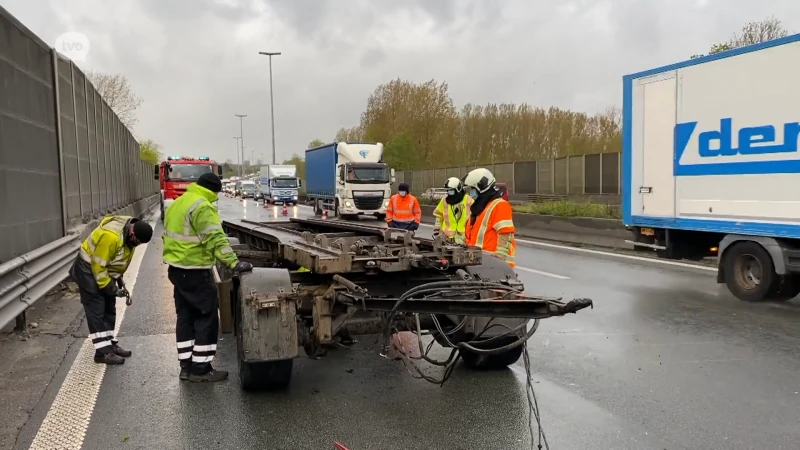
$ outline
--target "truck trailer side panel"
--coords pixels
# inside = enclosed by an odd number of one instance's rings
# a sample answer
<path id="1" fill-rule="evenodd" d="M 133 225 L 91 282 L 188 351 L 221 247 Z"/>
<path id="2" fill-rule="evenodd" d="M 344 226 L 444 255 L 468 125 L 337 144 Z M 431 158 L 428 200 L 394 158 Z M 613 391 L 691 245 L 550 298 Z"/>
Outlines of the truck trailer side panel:
<path id="1" fill-rule="evenodd" d="M 800 89 L 796 88 L 800 62 L 800 35 L 793 36 L 627 76 L 623 80 L 623 221 L 630 226 L 677 229 L 778 237 L 800 238 L 800 153 L 797 148 L 800 130 Z"/>
<path id="2" fill-rule="evenodd" d="M 335 198 L 336 190 L 335 168 L 338 160 L 337 155 L 336 144 L 331 144 L 326 146 L 308 150 L 306 152 L 306 189 L 307 195 L 311 198 Z"/>

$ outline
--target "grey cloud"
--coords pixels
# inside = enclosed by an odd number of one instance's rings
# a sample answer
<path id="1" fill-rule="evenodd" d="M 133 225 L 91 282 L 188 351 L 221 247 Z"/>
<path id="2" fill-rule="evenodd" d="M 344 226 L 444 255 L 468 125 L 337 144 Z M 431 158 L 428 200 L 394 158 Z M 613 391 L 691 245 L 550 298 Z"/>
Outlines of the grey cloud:
<path id="1" fill-rule="evenodd" d="M 6 8 L 50 44 L 67 28 L 66 10 L 72 22 L 100 41 L 94 42 L 88 68 L 125 74 L 144 101 L 136 134 L 162 143 L 166 150 L 209 155 L 217 159 L 236 159 L 232 137 L 240 132 L 235 113 L 249 114 L 243 123 L 247 156 L 271 153 L 268 65 L 256 52 L 267 49 L 284 52 L 274 60 L 275 123 L 278 160 L 300 153 L 313 138 L 331 139 L 339 127 L 356 125 L 368 97 L 378 84 L 394 79 L 447 81 L 457 107 L 468 103 L 511 102 L 571 108 L 592 113 L 621 102 L 621 78 L 624 74 L 676 62 L 727 38 L 748 21 L 764 18 L 764 3 L 747 0 L 707 0 L 703 6 L 696 0 L 505 0 L 501 1 L 459 0 L 116 0 L 113 7 L 105 0 L 1 0 Z M 800 4 L 795 0 L 771 0 L 769 13 L 778 16 L 791 30 L 800 31 Z"/>

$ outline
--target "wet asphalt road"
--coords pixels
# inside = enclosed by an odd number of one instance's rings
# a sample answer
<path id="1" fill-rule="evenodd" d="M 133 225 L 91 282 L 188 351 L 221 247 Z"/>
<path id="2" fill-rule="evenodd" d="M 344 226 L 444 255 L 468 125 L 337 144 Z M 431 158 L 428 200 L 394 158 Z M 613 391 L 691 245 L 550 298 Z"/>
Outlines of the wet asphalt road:
<path id="1" fill-rule="evenodd" d="M 800 410 L 800 303 L 752 305 L 738 302 L 717 285 L 712 273 L 520 246 L 518 250 L 519 275 L 530 293 L 595 299 L 595 308 L 568 317 L 545 320 L 531 342 L 532 365 L 545 427 L 551 449 L 725 449 L 796 449 L 800 440 L 798 417 Z M 223 334 L 216 366 L 232 371 L 229 382 L 205 385 L 180 382 L 174 344 L 174 311 L 159 239 L 154 239 L 146 252 L 134 293 L 134 305 L 127 310 L 119 336 L 135 354 L 123 367 L 110 367 L 105 376 L 83 449 L 329 449 L 337 439 L 354 450 L 403 449 L 530 449 L 522 363 L 496 373 L 475 373 L 460 367 L 443 389 L 412 378 L 399 362 L 379 358 L 370 338 L 361 339 L 356 350 L 337 349 L 321 360 L 298 359 L 290 390 L 280 393 L 246 394 L 238 390 L 233 337 Z M 271 219 L 273 211 L 222 198 L 219 209 L 226 218 Z M 292 215 L 309 216 L 310 207 L 289 208 Z"/>

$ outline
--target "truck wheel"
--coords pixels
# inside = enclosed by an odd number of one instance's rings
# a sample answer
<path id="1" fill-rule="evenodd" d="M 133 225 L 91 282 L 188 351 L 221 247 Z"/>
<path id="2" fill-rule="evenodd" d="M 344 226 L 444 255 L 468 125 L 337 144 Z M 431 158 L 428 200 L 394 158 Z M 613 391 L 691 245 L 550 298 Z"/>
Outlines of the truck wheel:
<path id="1" fill-rule="evenodd" d="M 315 216 L 320 216 L 322 215 L 323 207 L 322 200 L 316 200 L 314 203 L 314 212 Z"/>
<path id="2" fill-rule="evenodd" d="M 746 241 L 735 244 L 725 252 L 723 262 L 727 287 L 735 297 L 743 301 L 752 302 L 762 301 L 768 298 L 769 293 L 777 290 L 775 284 L 779 282 L 778 278 L 774 270 L 774 265 L 768 252 L 759 244 L 750 241 Z"/>
<path id="3" fill-rule="evenodd" d="M 474 353 L 466 351 L 461 351 L 461 357 L 467 367 L 476 370 L 501 370 L 513 364 L 518 361 L 522 354 L 523 346 L 520 346 L 499 354 L 486 355 Z M 498 343 L 498 347 L 508 344 L 519 338 L 515 337 L 508 342 L 502 343 Z"/>
<path id="4" fill-rule="evenodd" d="M 239 376 L 241 388 L 247 391 L 276 390 L 285 388 L 290 383 L 293 367 L 293 359 L 269 362 L 247 363 L 240 359 L 239 368 Z"/>

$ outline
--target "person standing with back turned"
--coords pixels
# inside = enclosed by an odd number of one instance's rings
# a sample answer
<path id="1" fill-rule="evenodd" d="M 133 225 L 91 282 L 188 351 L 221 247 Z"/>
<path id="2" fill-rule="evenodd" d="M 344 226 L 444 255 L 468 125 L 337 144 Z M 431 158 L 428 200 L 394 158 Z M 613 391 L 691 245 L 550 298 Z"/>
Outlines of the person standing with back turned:
<path id="1" fill-rule="evenodd" d="M 216 353 L 219 327 L 218 320 L 219 297 L 211 270 L 217 260 L 237 272 L 247 272 L 253 269 L 252 264 L 239 261 L 222 229 L 220 217 L 214 205 L 222 188 L 221 180 L 214 173 L 206 173 L 190 186 L 165 212 L 163 239 L 164 243 L 163 256 L 164 262 L 169 265 L 168 277 L 174 288 L 174 298 L 177 317 L 176 334 L 178 357 L 180 364 L 180 379 L 194 382 L 219 381 L 228 378 L 228 372 L 214 369 L 211 364 Z"/>

